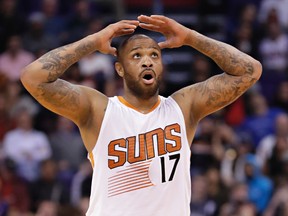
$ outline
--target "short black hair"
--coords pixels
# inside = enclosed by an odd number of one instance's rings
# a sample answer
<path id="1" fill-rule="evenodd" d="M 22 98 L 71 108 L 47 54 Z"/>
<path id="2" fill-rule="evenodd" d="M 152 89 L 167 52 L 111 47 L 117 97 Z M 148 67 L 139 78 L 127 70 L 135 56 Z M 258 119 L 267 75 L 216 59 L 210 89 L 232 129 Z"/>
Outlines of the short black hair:
<path id="1" fill-rule="evenodd" d="M 126 37 L 127 38 L 124 38 L 120 44 L 117 49 L 117 61 L 121 61 L 122 52 L 125 48 L 128 43 L 129 42 L 136 39 L 144 39 L 142 38 L 150 39 L 154 40 L 154 39 L 144 34 L 134 34 L 134 35 Z"/>

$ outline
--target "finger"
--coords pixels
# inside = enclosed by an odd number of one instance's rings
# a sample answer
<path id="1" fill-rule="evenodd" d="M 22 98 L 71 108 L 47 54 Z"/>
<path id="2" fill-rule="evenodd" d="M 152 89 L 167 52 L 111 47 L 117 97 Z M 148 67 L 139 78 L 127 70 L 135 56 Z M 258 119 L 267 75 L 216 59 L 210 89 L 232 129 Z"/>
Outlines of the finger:
<path id="1" fill-rule="evenodd" d="M 134 33 L 136 31 L 133 29 L 122 29 L 122 30 L 116 33 L 115 36 L 116 37 L 122 36 L 125 35 Z"/>
<path id="2" fill-rule="evenodd" d="M 165 22 L 161 20 L 157 19 L 155 19 L 151 17 L 144 15 L 140 15 L 139 17 L 138 15 L 138 20 L 143 23 L 147 23 L 157 25 L 161 25 L 165 24 Z"/>
<path id="3" fill-rule="evenodd" d="M 118 29 L 136 29 L 138 27 L 139 23 L 138 24 L 138 25 L 131 24 L 127 23 L 122 23 L 119 25 L 117 25 Z"/>
<path id="4" fill-rule="evenodd" d="M 137 27 L 138 26 L 140 22 L 137 20 L 123 20 L 118 23 L 123 24 L 125 24 L 132 25 Z"/>
<path id="5" fill-rule="evenodd" d="M 160 30 L 159 26 L 156 26 L 152 24 L 140 23 L 139 25 L 141 28 L 153 31 L 160 32 Z"/>
<path id="6" fill-rule="evenodd" d="M 121 20 L 123 21 L 119 21 L 122 22 L 127 23 L 135 25 L 138 25 L 139 23 L 139 21 L 137 20 Z"/>
<path id="7" fill-rule="evenodd" d="M 169 18 L 162 15 L 152 15 L 150 16 L 156 23 L 156 20 L 159 24 L 161 22 L 165 24 L 166 25 L 170 23 L 172 20 L 173 22 L 173 20 Z"/>
<path id="8" fill-rule="evenodd" d="M 116 57 L 117 55 L 117 49 L 114 47 L 110 47 L 108 51 L 108 54 L 110 54 Z"/>
<path id="9" fill-rule="evenodd" d="M 169 18 L 166 17 L 162 15 L 151 15 L 150 17 L 156 20 L 164 22 L 164 23 L 168 21 Z"/>
<path id="10" fill-rule="evenodd" d="M 162 41 L 164 42 L 159 42 L 158 44 L 160 48 L 160 49 L 169 48 L 170 48 L 170 45 L 168 41 Z"/>

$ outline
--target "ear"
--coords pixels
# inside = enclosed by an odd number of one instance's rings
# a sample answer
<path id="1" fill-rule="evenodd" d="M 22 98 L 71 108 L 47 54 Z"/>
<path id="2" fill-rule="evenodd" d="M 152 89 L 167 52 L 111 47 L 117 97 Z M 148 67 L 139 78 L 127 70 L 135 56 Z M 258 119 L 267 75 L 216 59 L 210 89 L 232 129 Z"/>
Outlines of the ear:
<path id="1" fill-rule="evenodd" d="M 121 63 L 119 62 L 115 62 L 115 68 L 119 76 L 122 77 L 124 76 L 124 69 Z"/>

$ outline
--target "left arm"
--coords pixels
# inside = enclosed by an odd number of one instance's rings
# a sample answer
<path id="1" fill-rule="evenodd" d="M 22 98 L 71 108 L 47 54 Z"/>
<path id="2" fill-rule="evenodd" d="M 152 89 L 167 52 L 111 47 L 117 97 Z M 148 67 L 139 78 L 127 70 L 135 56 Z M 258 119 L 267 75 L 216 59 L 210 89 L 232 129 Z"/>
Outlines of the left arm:
<path id="1" fill-rule="evenodd" d="M 181 89 L 172 95 L 172 96 L 179 104 L 185 116 L 187 126 L 194 126 L 201 119 L 209 114 L 218 110 L 231 103 L 235 100 L 254 84 L 260 77 L 262 72 L 262 67 L 259 61 L 231 46 L 227 44 L 207 37 L 176 22 L 176 21 L 166 17 L 158 15 L 149 16 L 141 16 L 137 18 L 141 21 L 140 27 L 150 30 L 160 32 L 166 37 L 166 41 L 159 43 L 160 48 L 173 48 L 187 45 L 192 47 L 213 60 L 225 73 L 218 75 L 212 77 L 203 82 L 192 85 Z"/>

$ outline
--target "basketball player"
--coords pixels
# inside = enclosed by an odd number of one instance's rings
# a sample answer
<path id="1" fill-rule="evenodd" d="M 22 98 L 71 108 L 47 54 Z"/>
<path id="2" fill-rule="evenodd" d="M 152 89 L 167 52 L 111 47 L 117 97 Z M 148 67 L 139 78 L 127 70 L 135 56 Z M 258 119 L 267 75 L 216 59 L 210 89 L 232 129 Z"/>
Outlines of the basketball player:
<path id="1" fill-rule="evenodd" d="M 142 15 L 136 20 L 124 20 L 110 25 L 98 32 L 88 36 L 77 42 L 52 50 L 29 65 L 22 72 L 21 80 L 28 91 L 46 108 L 56 113 L 72 120 L 78 125 L 94 171 L 93 176 L 89 209 L 86 216 L 189 216 L 190 191 L 190 148 L 196 128 L 198 122 L 207 115 L 220 109 L 234 101 L 259 79 L 262 69 L 259 62 L 229 45 L 209 38 L 193 30 L 187 28 L 170 18 L 158 15 L 146 16 Z M 159 87 L 162 77 L 163 66 L 161 58 L 161 48 L 174 48 L 187 45 L 192 47 L 214 60 L 224 72 L 222 74 L 214 76 L 203 82 L 188 86 L 176 92 L 167 98 L 158 95 Z M 116 72 L 123 78 L 124 88 L 124 95 L 109 98 L 94 89 L 69 83 L 59 78 L 69 66 L 76 62 L 82 57 L 96 51 L 106 54 L 117 55 L 118 60 L 115 64 Z M 124 42 L 118 49 L 111 47 L 112 39 L 119 36 L 133 33 L 138 26 L 148 30 L 159 32 L 165 36 L 166 40 L 158 44 L 152 39 L 144 35 L 134 35 Z"/>

